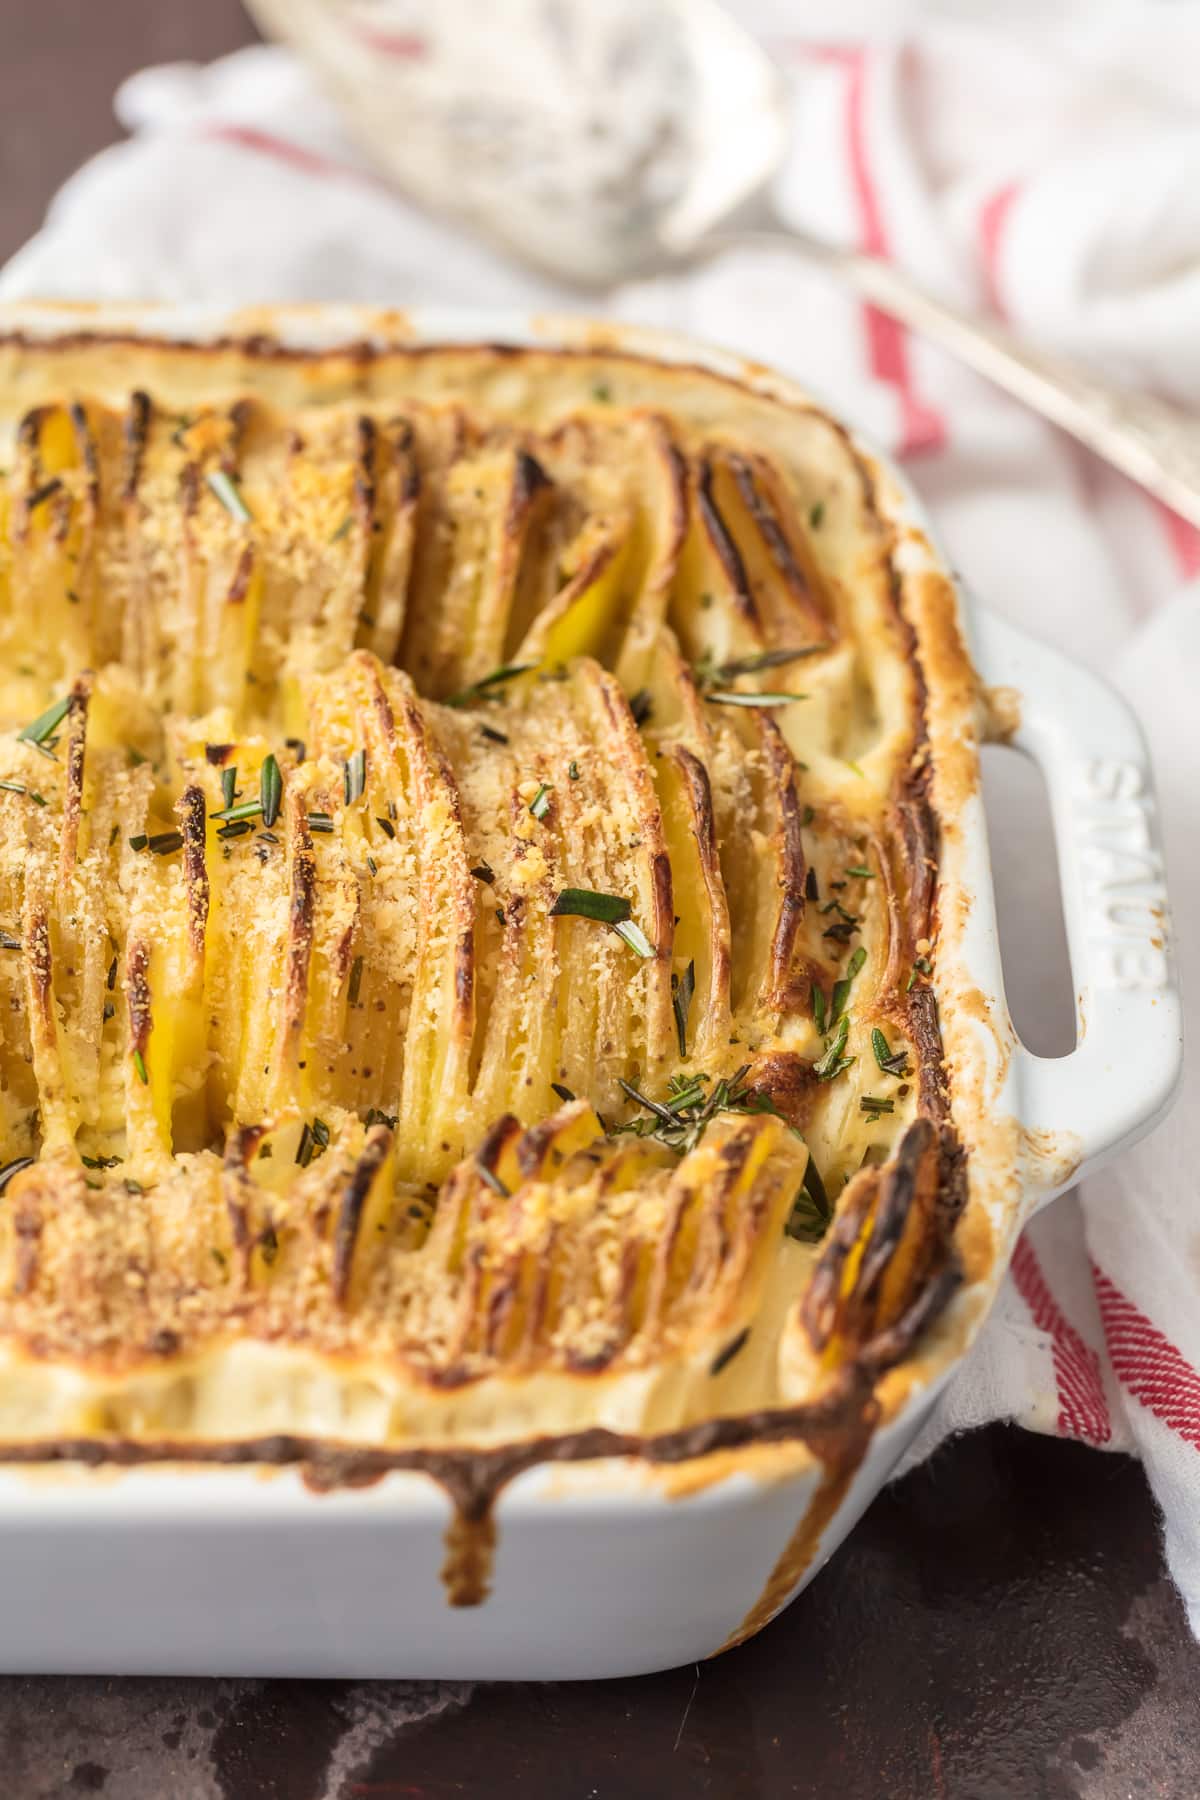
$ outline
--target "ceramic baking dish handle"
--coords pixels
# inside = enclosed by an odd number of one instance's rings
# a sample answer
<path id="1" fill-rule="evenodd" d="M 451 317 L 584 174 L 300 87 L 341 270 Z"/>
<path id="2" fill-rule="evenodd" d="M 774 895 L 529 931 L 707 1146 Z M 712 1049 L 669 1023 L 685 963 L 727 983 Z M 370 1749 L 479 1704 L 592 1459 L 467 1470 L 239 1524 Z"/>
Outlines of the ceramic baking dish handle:
<path id="1" fill-rule="evenodd" d="M 1170 1105 L 1182 1068 L 1182 1004 L 1170 948 L 1164 869 L 1149 754 L 1138 723 L 1126 702 L 1094 674 L 980 608 L 975 614 L 976 662 L 987 685 L 1013 690 L 1020 723 L 1006 740 L 1037 763 L 1046 781 L 1059 861 L 1062 897 L 1077 1012 L 1077 1047 L 1063 1058 L 1044 1058 L 1018 1046 L 1015 1071 L 1031 1198 L 1045 1200 L 1072 1183 L 1078 1175 L 1152 1128 Z"/>

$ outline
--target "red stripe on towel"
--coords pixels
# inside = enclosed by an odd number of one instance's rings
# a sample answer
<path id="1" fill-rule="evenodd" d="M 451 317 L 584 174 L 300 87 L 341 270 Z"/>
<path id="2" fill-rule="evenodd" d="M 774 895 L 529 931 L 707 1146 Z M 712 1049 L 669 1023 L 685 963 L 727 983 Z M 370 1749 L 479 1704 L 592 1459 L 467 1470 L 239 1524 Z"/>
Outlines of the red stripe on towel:
<path id="1" fill-rule="evenodd" d="M 391 58 L 413 61 L 423 59 L 428 53 L 428 40 L 416 33 L 394 32 L 362 25 L 355 28 L 355 35 L 365 46 Z"/>
<path id="2" fill-rule="evenodd" d="M 349 179 L 387 191 L 386 184 L 367 171 L 322 155 L 294 142 L 252 126 L 230 122 L 213 124 L 205 128 L 203 135 L 219 141 L 228 142 L 285 163 L 301 172 L 326 178 Z"/>
<path id="3" fill-rule="evenodd" d="M 1092 1273 L 1111 1363 L 1121 1385 L 1138 1401 L 1189 1444 L 1200 1450 L 1200 1375 L 1177 1348 L 1093 1262 Z"/>
<path id="4" fill-rule="evenodd" d="M 1200 530 L 1156 498 L 1153 503 L 1161 519 L 1179 575 L 1184 579 L 1190 579 L 1200 574 Z"/>
<path id="5" fill-rule="evenodd" d="M 979 218 L 979 242 L 985 295 L 992 310 L 1002 318 L 1008 316 L 1001 289 L 999 259 L 1004 230 L 1014 202 L 1020 191 L 1020 183 L 1013 181 L 992 194 L 981 207 Z"/>
<path id="6" fill-rule="evenodd" d="M 1014 1282 L 1031 1315 L 1035 1327 L 1050 1336 L 1059 1403 L 1058 1428 L 1062 1434 L 1098 1444 L 1108 1443 L 1113 1435 L 1098 1357 L 1064 1316 L 1047 1283 L 1037 1257 L 1026 1237 L 1020 1238 L 1011 1264 Z"/>

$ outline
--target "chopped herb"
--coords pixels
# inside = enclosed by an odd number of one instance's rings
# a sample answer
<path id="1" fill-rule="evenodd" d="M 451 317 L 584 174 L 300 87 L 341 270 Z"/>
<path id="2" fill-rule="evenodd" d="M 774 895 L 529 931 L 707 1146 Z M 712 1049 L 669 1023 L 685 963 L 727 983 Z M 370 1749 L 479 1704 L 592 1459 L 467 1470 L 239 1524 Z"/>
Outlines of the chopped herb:
<path id="1" fill-rule="evenodd" d="M 375 821 L 380 827 L 386 837 L 390 840 L 394 840 L 396 836 L 395 828 L 390 819 L 384 816 L 377 815 Z"/>
<path id="2" fill-rule="evenodd" d="M 475 1162 L 476 1171 L 484 1182 L 499 1196 L 505 1198 L 510 1197 L 510 1190 L 496 1173 L 485 1163 L 477 1158 Z"/>
<path id="3" fill-rule="evenodd" d="M 847 965 L 845 977 L 834 984 L 832 998 L 832 1007 L 830 1021 L 831 1026 L 836 1023 L 842 1015 L 854 980 L 860 971 L 866 959 L 865 947 L 859 946 L 853 952 Z"/>
<path id="4" fill-rule="evenodd" d="M 907 1053 L 903 1050 L 892 1052 L 886 1037 L 881 1028 L 875 1027 L 871 1034 L 872 1046 L 877 1064 L 882 1072 L 901 1077 L 909 1072 Z"/>
<path id="5" fill-rule="evenodd" d="M 236 766 L 230 766 L 222 771 L 221 780 L 223 808 L 227 811 L 234 806 L 236 798 L 237 771 Z"/>
<path id="6" fill-rule="evenodd" d="M 351 968 L 348 989 L 348 1004 L 353 1007 L 358 1004 L 363 968 L 363 959 L 361 955 L 354 958 Z"/>
<path id="7" fill-rule="evenodd" d="M 80 601 L 80 596 L 72 587 L 66 590 L 66 597 L 71 604 L 79 605 Z"/>
<path id="8" fill-rule="evenodd" d="M 122 1184 L 126 1192 L 132 1195 L 142 1195 L 145 1191 L 141 1183 L 132 1177 L 127 1177 L 123 1179 Z M 220 1257 L 220 1252 L 213 1253 Z"/>
<path id="9" fill-rule="evenodd" d="M 551 1082 L 552 1091 L 565 1103 L 572 1103 L 577 1098 L 571 1089 L 563 1084 L 556 1082 Z"/>
<path id="10" fill-rule="evenodd" d="M 494 910 L 494 916 L 502 929 L 506 923 L 506 917 L 504 909 L 498 906 Z"/>
<path id="11" fill-rule="evenodd" d="M 69 695 L 48 708 L 18 733 L 18 741 L 23 741 L 39 747 L 43 746 L 66 716 L 71 706 L 71 697 Z"/>
<path id="12" fill-rule="evenodd" d="M 644 1094 L 634 1086 L 619 1076 L 618 1084 L 630 1099 L 668 1125 L 675 1125 L 678 1113 L 670 1106 L 655 1101 Z"/>
<path id="13" fill-rule="evenodd" d="M 231 516 L 243 523 L 251 523 L 253 517 L 233 478 L 225 470 L 213 470 L 208 472 L 206 478 L 209 488 Z"/>
<path id="14" fill-rule="evenodd" d="M 529 807 L 529 811 L 533 817 L 539 820 L 544 820 L 550 810 L 552 785 L 542 781 Z"/>
<path id="15" fill-rule="evenodd" d="M 815 1078 L 823 1081 L 833 1079 L 851 1065 L 857 1059 L 845 1055 L 850 1020 L 843 1014 L 823 1056 L 812 1066 Z"/>
<path id="16" fill-rule="evenodd" d="M 227 823 L 252 820 L 260 816 L 262 811 L 262 803 L 261 798 L 241 802 L 236 805 L 224 808 L 212 814 L 214 820 Z"/>
<path id="17" fill-rule="evenodd" d="M 295 1157 L 295 1163 L 302 1168 L 307 1168 L 317 1154 L 328 1145 L 328 1132 L 325 1128 L 325 1144 L 321 1143 L 314 1128 L 316 1120 L 313 1127 L 306 1121 L 303 1126 Z"/>
<path id="18" fill-rule="evenodd" d="M 652 697 L 648 689 L 644 687 L 636 692 L 629 701 L 630 710 L 636 725 L 640 727 L 649 721 L 653 712 L 653 704 Z"/>
<path id="19" fill-rule="evenodd" d="M 568 776 L 571 781 L 578 781 L 581 777 L 577 761 L 573 760 L 569 763 L 568 770 Z"/>
<path id="20" fill-rule="evenodd" d="M 106 1023 L 115 1016 L 115 1008 L 112 1003 L 106 1001 L 103 1006 L 102 1011 L 102 1023 Z"/>
<path id="21" fill-rule="evenodd" d="M 915 984 L 918 973 L 927 977 L 932 975 L 932 965 L 928 958 L 923 956 L 917 956 L 914 960 L 906 986 L 906 991 L 911 991 Z"/>
<path id="22" fill-rule="evenodd" d="M 83 1166 L 91 1170 L 102 1171 L 114 1168 L 123 1162 L 123 1158 L 117 1155 L 92 1157 L 81 1153 L 80 1160 Z"/>
<path id="23" fill-rule="evenodd" d="M 551 916 L 576 916 L 588 918 L 609 925 L 614 925 L 631 919 L 632 909 L 630 902 L 623 897 L 577 888 L 565 888 L 559 892 L 551 909 Z"/>
<path id="24" fill-rule="evenodd" d="M 728 1342 L 716 1356 L 710 1366 L 710 1376 L 714 1377 L 720 1374 L 744 1346 L 748 1340 L 751 1328 L 748 1324 Z"/>
<path id="25" fill-rule="evenodd" d="M 392 1130 L 396 1129 L 398 1115 L 391 1115 L 373 1106 L 366 1113 L 364 1122 L 368 1129 L 374 1125 L 381 1124 L 385 1125 Z"/>
<path id="26" fill-rule="evenodd" d="M 16 781 L 7 780 L 0 780 L 0 790 L 11 792 L 22 795 L 26 795 L 28 791 L 24 784 Z"/>
<path id="27" fill-rule="evenodd" d="M 480 726 L 481 734 L 486 740 L 506 746 L 510 741 L 508 735 L 483 722 Z"/>
<path id="28" fill-rule="evenodd" d="M 283 788 L 281 771 L 273 753 L 269 753 L 263 761 L 260 771 L 260 808 L 264 825 L 270 828 L 276 823 L 281 808 Z"/>
<path id="29" fill-rule="evenodd" d="M 655 949 L 642 930 L 634 921 L 617 921 L 611 929 L 642 959 L 650 959 L 656 955 Z"/>
<path id="30" fill-rule="evenodd" d="M 329 539 L 330 543 L 336 543 L 349 532 L 353 524 L 353 514 L 348 512 Z"/>
<path id="31" fill-rule="evenodd" d="M 470 874 L 475 878 L 486 884 L 492 884 L 496 878 L 494 872 L 486 862 L 482 862 L 469 870 Z"/>
<path id="32" fill-rule="evenodd" d="M 606 382 L 596 382 L 592 388 L 592 399 L 598 403 L 606 404 L 612 401 L 612 391 L 610 385 Z"/>
<path id="33" fill-rule="evenodd" d="M 770 668 L 781 667 L 828 650 L 829 644 L 823 642 L 800 647 L 782 648 L 727 661 L 716 667 L 712 672 L 713 679 L 718 682 L 730 681 L 738 676 L 760 672 Z"/>
<path id="34" fill-rule="evenodd" d="M 132 746 L 127 746 L 127 755 L 130 766 L 134 768 L 142 766 L 151 760 L 136 748 Z"/>
<path id="35" fill-rule="evenodd" d="M 818 1242 L 824 1236 L 831 1219 L 832 1211 L 825 1186 L 818 1169 L 810 1154 L 803 1182 L 794 1202 L 785 1230 L 788 1235 L 805 1242 Z"/>
<path id="36" fill-rule="evenodd" d="M 172 854 L 181 848 L 183 841 L 182 835 L 177 829 L 151 835 L 147 841 L 147 847 L 153 854 L 160 855 Z"/>
<path id="37" fill-rule="evenodd" d="M 538 667 L 537 663 L 524 663 L 504 665 L 446 698 L 443 704 L 458 708 L 469 706 L 476 701 L 493 697 L 493 691 L 520 675 Z"/>
<path id="38" fill-rule="evenodd" d="M 871 1095 L 862 1095 L 860 1099 L 860 1109 L 874 1119 L 886 1114 L 894 1113 L 894 1101 L 889 1098 L 882 1098 Z"/>
<path id="39" fill-rule="evenodd" d="M 273 1225 L 268 1225 L 261 1234 L 258 1240 L 258 1246 L 264 1262 L 269 1266 L 273 1265 L 277 1257 L 279 1248 L 277 1235 Z"/>
<path id="40" fill-rule="evenodd" d="M 815 813 L 811 804 L 806 804 L 802 811 L 801 820 L 802 826 L 806 828 L 811 826 L 815 817 Z"/>
<path id="41" fill-rule="evenodd" d="M 844 872 L 848 877 L 860 879 L 874 879 L 874 872 L 863 864 L 847 865 Z"/>
<path id="42" fill-rule="evenodd" d="M 144 1086 L 149 1084 L 148 1072 L 142 1050 L 138 1049 L 133 1052 L 133 1062 L 135 1070 L 140 1081 Z"/>
<path id="43" fill-rule="evenodd" d="M 292 749 L 299 764 L 307 759 L 305 740 L 289 737 L 284 740 L 286 747 Z"/>
<path id="44" fill-rule="evenodd" d="M 865 778 L 865 773 L 857 761 L 846 759 L 846 766 L 851 769 L 854 774 L 861 778 Z"/>
<path id="45" fill-rule="evenodd" d="M 858 927 L 856 922 L 843 918 L 826 929 L 822 935 L 826 938 L 846 944 Z"/>
<path id="46" fill-rule="evenodd" d="M 23 1170 L 33 1165 L 35 1159 L 31 1157 L 19 1157 L 0 1167 L 0 1194 L 4 1191 L 12 1179 Z"/>
<path id="47" fill-rule="evenodd" d="M 348 806 L 356 802 L 365 793 L 366 777 L 366 748 L 360 748 L 345 762 L 343 770 L 344 784 L 344 804 Z"/>
<path id="48" fill-rule="evenodd" d="M 21 950 L 21 939 L 0 927 L 0 949 L 9 950 Z"/>
<path id="49" fill-rule="evenodd" d="M 311 831 L 321 833 L 332 833 L 334 828 L 331 815 L 323 811 L 307 813 L 307 824 Z"/>
<path id="50" fill-rule="evenodd" d="M 807 900 L 815 903 L 820 899 L 818 880 L 815 869 L 811 864 L 806 868 L 805 883 L 805 894 Z"/>
<path id="51" fill-rule="evenodd" d="M 814 982 L 811 989 L 811 1001 L 814 1020 L 818 1033 L 824 1037 L 826 1029 L 826 1005 L 823 989 Z"/>
<path id="52" fill-rule="evenodd" d="M 327 1125 L 319 1116 L 314 1116 L 312 1129 L 315 1142 L 322 1150 L 327 1149 L 330 1141 L 330 1133 Z"/>
<path id="53" fill-rule="evenodd" d="M 591 919 L 611 927 L 638 956 L 644 959 L 653 957 L 657 952 L 639 926 L 631 920 L 632 908 L 630 902 L 623 897 L 604 894 L 582 889 L 566 888 L 559 893 L 551 910 L 551 916 L 576 916 Z"/>
<path id="54" fill-rule="evenodd" d="M 110 991 L 114 990 L 118 966 L 118 959 L 115 954 L 111 960 L 107 973 L 106 982 L 107 989 Z"/>
<path id="55" fill-rule="evenodd" d="M 814 530 L 819 530 L 823 522 L 825 511 L 825 501 L 818 501 L 811 508 L 809 514 L 809 525 Z"/>
<path id="56" fill-rule="evenodd" d="M 726 691 L 706 691 L 703 697 L 711 704 L 759 708 L 771 708 L 807 699 L 807 694 L 799 693 Z"/>
<path id="57" fill-rule="evenodd" d="M 147 847 L 149 840 L 147 834 L 141 833 L 130 837 L 128 841 L 130 848 L 137 852 L 143 851 Z"/>
<path id="58" fill-rule="evenodd" d="M 250 819 L 234 819 L 218 827 L 217 836 L 223 841 L 227 841 L 241 837 L 253 831 L 254 827 Z"/>
<path id="59" fill-rule="evenodd" d="M 689 1013 L 695 989 L 695 964 L 693 959 L 688 965 L 682 977 L 673 972 L 671 977 L 672 1001 L 680 1056 L 682 1061 L 687 1059 L 687 1030 Z"/>
<path id="60" fill-rule="evenodd" d="M 367 866 L 373 877 L 377 874 L 377 865 L 373 858 L 368 855 L 366 859 Z"/>

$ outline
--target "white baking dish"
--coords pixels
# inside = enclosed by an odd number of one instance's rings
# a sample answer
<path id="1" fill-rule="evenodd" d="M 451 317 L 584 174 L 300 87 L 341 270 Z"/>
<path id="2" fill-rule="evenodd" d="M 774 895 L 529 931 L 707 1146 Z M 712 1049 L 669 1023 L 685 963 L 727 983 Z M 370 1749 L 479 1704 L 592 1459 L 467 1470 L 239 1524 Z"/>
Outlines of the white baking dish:
<path id="1" fill-rule="evenodd" d="M 495 1511 L 490 1593 L 480 1605 L 452 1607 L 440 1573 L 455 1515 L 448 1493 L 425 1473 L 392 1470 L 370 1484 L 317 1491 L 298 1467 L 9 1465 L 0 1470 L 0 1669 L 11 1671 L 511 1678 L 630 1675 L 708 1656 L 763 1623 L 798 1590 L 843 1539 L 920 1428 L 984 1318 L 1023 1222 L 1037 1206 L 1153 1125 L 1169 1105 L 1180 1068 L 1180 1008 L 1166 938 L 1166 903 L 1149 768 L 1140 732 L 1126 706 L 1093 676 L 973 608 L 960 620 L 985 683 L 1010 691 L 994 711 L 1012 725 L 1006 739 L 1041 765 L 1052 796 L 1080 1038 L 1069 1057 L 1041 1060 L 1017 1044 L 1005 1004 L 979 784 L 943 823 L 937 984 L 947 1058 L 956 1072 L 952 1111 L 969 1149 L 972 1198 L 991 1241 L 975 1250 L 973 1275 L 907 1361 L 878 1384 L 879 1421 L 853 1476 L 833 1484 L 804 1444 L 787 1435 L 709 1454 L 535 1463 L 504 1484 Z M 653 332 L 508 316 L 289 309 L 221 317 L 192 310 L 5 308 L 0 327 L 41 338 L 84 330 L 192 341 L 269 334 L 290 348 L 313 349 L 354 342 L 595 345 L 730 375 L 791 404 L 804 398 L 790 384 L 736 358 Z M 878 464 L 881 503 L 904 528 L 901 564 L 912 614 L 928 603 L 921 575 L 939 569 L 920 507 L 897 476 Z M 945 761 L 976 754 L 965 703 L 931 721 L 935 806 Z M 487 1556 L 486 1525 L 475 1522 L 453 1554 Z M 974 1103 L 958 1116 L 965 1084 Z"/>

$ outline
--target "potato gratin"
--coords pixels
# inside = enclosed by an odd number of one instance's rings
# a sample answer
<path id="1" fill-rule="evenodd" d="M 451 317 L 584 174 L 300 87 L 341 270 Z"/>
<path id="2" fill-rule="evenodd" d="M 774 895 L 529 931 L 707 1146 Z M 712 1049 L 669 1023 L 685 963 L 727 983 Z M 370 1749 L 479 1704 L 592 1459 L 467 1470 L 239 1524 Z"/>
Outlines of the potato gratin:
<path id="1" fill-rule="evenodd" d="M 787 1412 L 895 1363 L 952 1288 L 962 1176 L 947 1113 L 932 975 L 938 829 L 927 799 L 924 682 L 867 464 L 825 415 L 772 402 L 711 375 L 606 354 L 492 349 L 297 355 L 254 344 L 206 349 L 81 341 L 0 347 L 0 1423 L 6 1442 L 197 1446 L 248 1440 L 403 1448 L 497 1445 L 593 1430 L 646 1436 Z"/>

